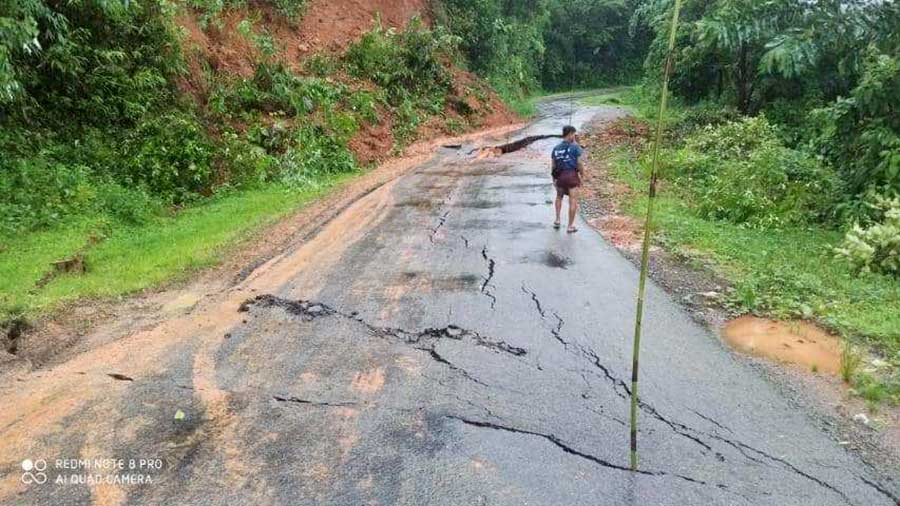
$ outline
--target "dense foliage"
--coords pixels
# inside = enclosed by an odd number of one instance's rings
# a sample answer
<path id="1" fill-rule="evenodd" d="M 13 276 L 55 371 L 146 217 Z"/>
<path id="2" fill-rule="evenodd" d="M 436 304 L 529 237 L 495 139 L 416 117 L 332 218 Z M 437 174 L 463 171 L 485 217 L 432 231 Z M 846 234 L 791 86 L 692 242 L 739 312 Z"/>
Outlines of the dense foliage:
<path id="1" fill-rule="evenodd" d="M 789 143 L 825 158 L 842 176 L 847 197 L 851 199 L 874 187 L 885 193 L 900 191 L 898 144 L 900 125 L 896 103 L 900 94 L 898 67 L 900 48 L 900 7 L 896 2 L 775 0 L 764 2 L 749 0 L 687 0 L 678 34 L 678 66 L 671 85 L 675 95 L 691 103 L 705 100 L 736 108 L 743 114 L 753 115 L 763 112 L 782 127 L 782 134 Z M 649 0 L 635 12 L 634 23 L 652 26 L 656 35 L 645 64 L 651 80 L 663 63 L 664 24 L 672 4 L 671 0 Z"/>
<path id="2" fill-rule="evenodd" d="M 186 93 L 181 85 L 187 66 L 177 19 L 186 7 L 211 24 L 223 10 L 247 5 L 242 0 L 196 0 L 183 5 L 161 0 L 132 1 L 108 0 L 57 1 L 53 0 L 0 1 L 0 172 L 0 238 L 61 224 L 79 216 L 101 216 L 130 225 L 195 204 L 223 189 L 272 183 L 300 189 L 316 186 L 323 177 L 353 170 L 358 164 L 348 145 L 363 124 L 380 122 L 378 109 L 396 111 L 395 133 L 401 142 L 408 141 L 425 118 L 443 113 L 452 89 L 452 76 L 447 66 L 456 53 L 457 39 L 441 30 L 432 31 L 416 20 L 402 32 L 377 26 L 339 58 L 323 55 L 308 62 L 309 76 L 296 73 L 279 60 L 273 38 L 250 16 L 238 26 L 242 35 L 259 50 L 254 74 L 247 79 L 219 73 L 203 62 L 203 75 L 190 76 L 205 83 L 199 96 Z M 303 0 L 282 0 L 272 5 L 288 16 L 297 16 L 305 4 Z M 336 72 L 348 77 L 334 79 Z"/>
<path id="3" fill-rule="evenodd" d="M 900 4 L 895 2 L 844 0 L 809 2 L 802 0 L 686 0 L 677 39 L 677 66 L 672 82 L 673 95 L 695 111 L 734 110 L 749 117 L 765 115 L 778 139 L 753 131 L 741 132 L 756 145 L 738 158 L 725 157 L 710 164 L 711 152 L 703 147 L 731 127 L 708 128 L 695 133 L 672 157 L 672 174 L 695 196 L 697 207 L 704 215 L 756 226 L 778 226 L 788 223 L 823 222 L 826 226 L 851 228 L 840 251 L 858 270 L 893 273 L 896 228 L 889 214 L 871 202 L 893 202 L 900 193 L 900 15 Z M 647 78 L 645 91 L 655 88 L 664 57 L 665 28 L 672 0 L 647 0 L 634 13 L 633 24 L 647 26 L 655 33 L 646 62 Z M 723 186 L 728 181 L 741 189 Z"/>
<path id="4" fill-rule="evenodd" d="M 634 0 L 537 0 L 521 1 L 499 0 L 445 0 L 439 3 L 437 20 L 461 38 L 463 49 L 475 71 L 487 76 L 503 96 L 517 97 L 545 89 L 567 89 L 623 82 L 630 77 L 635 77 L 645 52 L 648 33 L 642 26 L 630 33 L 629 21 L 638 2 Z"/>
<path id="5" fill-rule="evenodd" d="M 664 157 L 667 173 L 686 190 L 691 193 L 700 215 L 712 219 L 723 219 L 739 224 L 760 228 L 772 228 L 788 224 L 798 224 L 821 220 L 830 211 L 837 180 L 831 172 L 815 159 L 801 151 L 785 147 L 778 136 L 776 128 L 761 116 L 727 123 L 716 127 L 709 125 L 692 134 L 681 149 L 666 153 Z"/>

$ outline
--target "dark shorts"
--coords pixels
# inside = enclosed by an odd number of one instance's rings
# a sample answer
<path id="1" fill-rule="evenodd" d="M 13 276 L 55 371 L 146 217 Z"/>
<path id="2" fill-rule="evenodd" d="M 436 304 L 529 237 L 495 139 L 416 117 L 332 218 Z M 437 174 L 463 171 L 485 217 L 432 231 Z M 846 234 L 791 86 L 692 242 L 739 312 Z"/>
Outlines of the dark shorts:
<path id="1" fill-rule="evenodd" d="M 557 190 L 557 195 L 560 197 L 569 195 L 570 189 L 576 188 L 581 186 L 581 181 L 577 171 L 573 170 L 565 170 L 560 174 L 558 178 L 553 181 Z"/>

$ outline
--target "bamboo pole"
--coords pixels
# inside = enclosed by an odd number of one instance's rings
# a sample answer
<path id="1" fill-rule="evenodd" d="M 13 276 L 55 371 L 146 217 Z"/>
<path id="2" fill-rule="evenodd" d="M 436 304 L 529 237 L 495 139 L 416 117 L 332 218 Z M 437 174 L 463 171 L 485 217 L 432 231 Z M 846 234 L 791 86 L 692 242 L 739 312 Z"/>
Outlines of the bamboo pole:
<path id="1" fill-rule="evenodd" d="M 664 117 L 667 105 L 668 86 L 669 78 L 674 66 L 674 50 L 681 0 L 675 0 L 671 24 L 666 60 L 664 70 L 659 110 L 652 156 L 647 212 L 645 221 L 635 323 L 633 349 L 630 421 L 630 466 L 633 471 L 638 468 L 637 428 L 639 360 L 645 288 L 649 265 L 649 251 L 651 239 L 652 219 L 657 189 L 659 148 L 662 141 L 664 126 Z"/>

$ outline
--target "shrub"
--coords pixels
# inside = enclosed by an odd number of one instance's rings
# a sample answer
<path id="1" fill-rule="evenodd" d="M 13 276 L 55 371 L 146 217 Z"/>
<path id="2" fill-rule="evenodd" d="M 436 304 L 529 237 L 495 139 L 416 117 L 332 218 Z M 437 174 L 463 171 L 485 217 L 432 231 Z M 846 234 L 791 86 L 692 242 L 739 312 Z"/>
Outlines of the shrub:
<path id="1" fill-rule="evenodd" d="M 740 119 L 740 115 L 735 108 L 710 102 L 707 102 L 696 106 L 688 108 L 671 129 L 674 133 L 676 137 L 685 137 L 690 135 L 702 128 L 708 126 L 717 126 Z"/>
<path id="2" fill-rule="evenodd" d="M 761 116 L 726 123 L 718 127 L 708 126 L 687 139 L 685 147 L 671 155 L 664 168 L 691 196 L 698 211 L 704 217 L 725 220 L 754 227 L 775 227 L 788 224 L 798 224 L 824 218 L 833 208 L 833 196 L 838 183 L 833 173 L 810 156 L 782 145 L 776 128 Z"/>
<path id="3" fill-rule="evenodd" d="M 846 235 L 842 246 L 836 250 L 838 256 L 845 258 L 857 270 L 863 272 L 876 272 L 900 277 L 900 196 L 890 199 L 878 197 L 872 206 L 883 214 L 883 220 L 865 228 L 858 224 L 854 225 Z"/>
<path id="4" fill-rule="evenodd" d="M 728 159 L 738 159 L 745 158 L 755 151 L 764 146 L 778 145 L 778 132 L 776 127 L 767 121 L 764 116 L 744 118 L 736 121 L 729 121 L 721 125 L 709 125 L 688 139 L 686 144 L 688 148 L 700 153 L 714 155 Z"/>
<path id="5" fill-rule="evenodd" d="M 0 167 L 0 194 L 5 196 L 0 202 L 0 236 L 9 236 L 13 234 L 57 225 L 73 215 L 92 213 L 103 214 L 128 224 L 142 223 L 161 211 L 161 206 L 140 188 L 128 188 L 93 173 L 87 166 L 78 164 L 64 164 L 36 157 L 28 159 L 17 159 Z"/>
<path id="6" fill-rule="evenodd" d="M 151 197 L 147 192 L 140 188 L 127 188 L 116 183 L 107 181 L 98 183 L 96 193 L 97 197 L 96 210 L 129 225 L 136 225 L 145 223 L 162 213 L 162 204 Z"/>
<path id="7" fill-rule="evenodd" d="M 17 113 L 29 108 L 29 116 L 64 123 L 78 122 L 99 125 L 134 121 L 161 101 L 171 97 L 173 77 L 183 68 L 170 2 L 133 2 L 126 7 L 123 2 L 92 1 L 54 2 L 43 0 L 29 0 L 22 2 L 5 2 L 3 7 L 12 6 L 11 19 L 0 15 L 0 83 L 6 100 L 0 100 L 0 107 L 8 105 L 10 112 Z M 7 24 L 14 29 L 10 32 L 6 31 Z"/>
<path id="8" fill-rule="evenodd" d="M 305 126 L 298 129 L 293 140 L 293 145 L 289 147 L 281 159 L 281 181 L 289 187 L 294 188 L 305 188 L 319 186 L 322 175 L 331 175 L 353 171 L 357 168 L 355 157 L 343 142 L 320 127 L 312 126 Z"/>
<path id="9" fill-rule="evenodd" d="M 55 224 L 68 216 L 88 209 L 95 196 L 95 190 L 90 180 L 90 172 L 87 167 L 79 165 L 66 165 L 37 158 L 12 160 L 0 166 L 0 193 L 4 198 L 0 200 L 1 232 L 6 236 L 18 231 L 37 229 Z"/>
<path id="10" fill-rule="evenodd" d="M 387 92 L 387 99 L 393 105 L 398 105 L 411 96 L 422 98 L 426 102 L 439 101 L 442 110 L 443 102 L 452 85 L 452 76 L 444 63 L 454 52 L 458 39 L 440 29 L 433 31 L 424 27 L 420 20 L 413 20 L 402 33 L 391 28 L 385 29 L 379 24 L 347 49 L 344 59 L 348 72 L 355 77 L 370 79 Z"/>
<path id="11" fill-rule="evenodd" d="M 295 75 L 281 64 L 261 63 L 257 67 L 253 78 L 239 81 L 235 84 L 217 88 L 210 98 L 211 108 L 218 113 L 231 114 L 249 111 L 261 111 L 269 113 L 280 112 L 294 116 L 308 114 L 318 109 L 328 109 L 334 106 L 346 91 L 344 86 L 317 77 L 302 77 Z"/>
<path id="12" fill-rule="evenodd" d="M 231 131 L 223 133 L 217 154 L 216 165 L 222 168 L 218 172 L 227 176 L 227 180 L 219 181 L 221 185 L 251 187 L 256 187 L 269 180 L 277 173 L 278 154 L 284 151 L 288 132 L 285 128 L 279 125 L 268 127 L 256 124 L 245 136 Z"/>
<path id="13" fill-rule="evenodd" d="M 888 187 L 895 191 L 900 191 L 900 116 L 896 110 L 897 99 L 900 94 L 900 58 L 881 53 L 872 48 L 867 55 L 863 74 L 858 84 L 851 92 L 848 98 L 839 99 L 828 107 L 813 112 L 813 118 L 821 127 L 814 144 L 818 151 L 839 168 L 851 195 L 859 195 L 871 187 Z"/>
<path id="14" fill-rule="evenodd" d="M 139 123 L 136 129 L 130 132 L 123 149 L 124 158 L 119 168 L 115 169 L 120 180 L 142 186 L 165 200 L 175 203 L 181 203 L 192 198 L 192 196 L 209 190 L 213 175 L 212 165 L 215 149 L 204 127 L 189 113 L 170 112 L 165 114 L 150 117 Z"/>

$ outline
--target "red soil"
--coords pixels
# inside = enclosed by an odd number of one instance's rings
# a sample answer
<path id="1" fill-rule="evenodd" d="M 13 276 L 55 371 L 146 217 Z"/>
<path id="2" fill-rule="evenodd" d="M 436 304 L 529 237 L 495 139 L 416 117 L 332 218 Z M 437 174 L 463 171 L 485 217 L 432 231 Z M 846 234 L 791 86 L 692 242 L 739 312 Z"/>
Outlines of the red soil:
<path id="1" fill-rule="evenodd" d="M 305 58 L 319 52 L 339 53 L 375 25 L 377 18 L 384 27 L 404 28 L 413 17 L 419 17 L 427 24 L 431 23 L 427 0 L 312 0 L 298 22 L 293 22 L 275 11 L 270 5 L 257 0 L 251 0 L 247 7 L 227 10 L 203 27 L 198 13 L 189 11 L 177 19 L 185 33 L 184 48 L 188 64 L 188 73 L 180 83 L 181 90 L 204 102 L 209 92 L 205 65 L 217 74 L 245 78 L 252 76 L 261 55 L 254 43 L 238 29 L 242 21 L 251 20 L 257 33 L 263 27 L 278 48 L 275 58 L 297 73 L 302 72 Z M 429 138 L 453 133 L 447 126 L 455 123 L 470 128 L 489 128 L 518 122 L 518 117 L 509 111 L 493 90 L 472 73 L 453 68 L 454 86 L 443 118 L 433 118 L 421 126 L 417 133 L 418 138 Z M 364 124 L 349 145 L 362 165 L 385 160 L 394 148 L 395 140 L 392 133 L 393 119 L 387 111 L 380 111 L 380 122 L 373 124 Z M 334 77 L 343 81 L 343 75 Z"/>
<path id="2" fill-rule="evenodd" d="M 427 0 L 334 0 L 328 1 L 316 0 L 311 2 L 300 24 L 298 32 L 302 40 L 298 47 L 302 54 L 320 50 L 333 51 L 341 51 L 367 31 L 373 27 L 374 19 L 378 16 L 385 27 L 403 27 L 414 17 L 419 15 L 427 24 L 431 18 Z"/>

